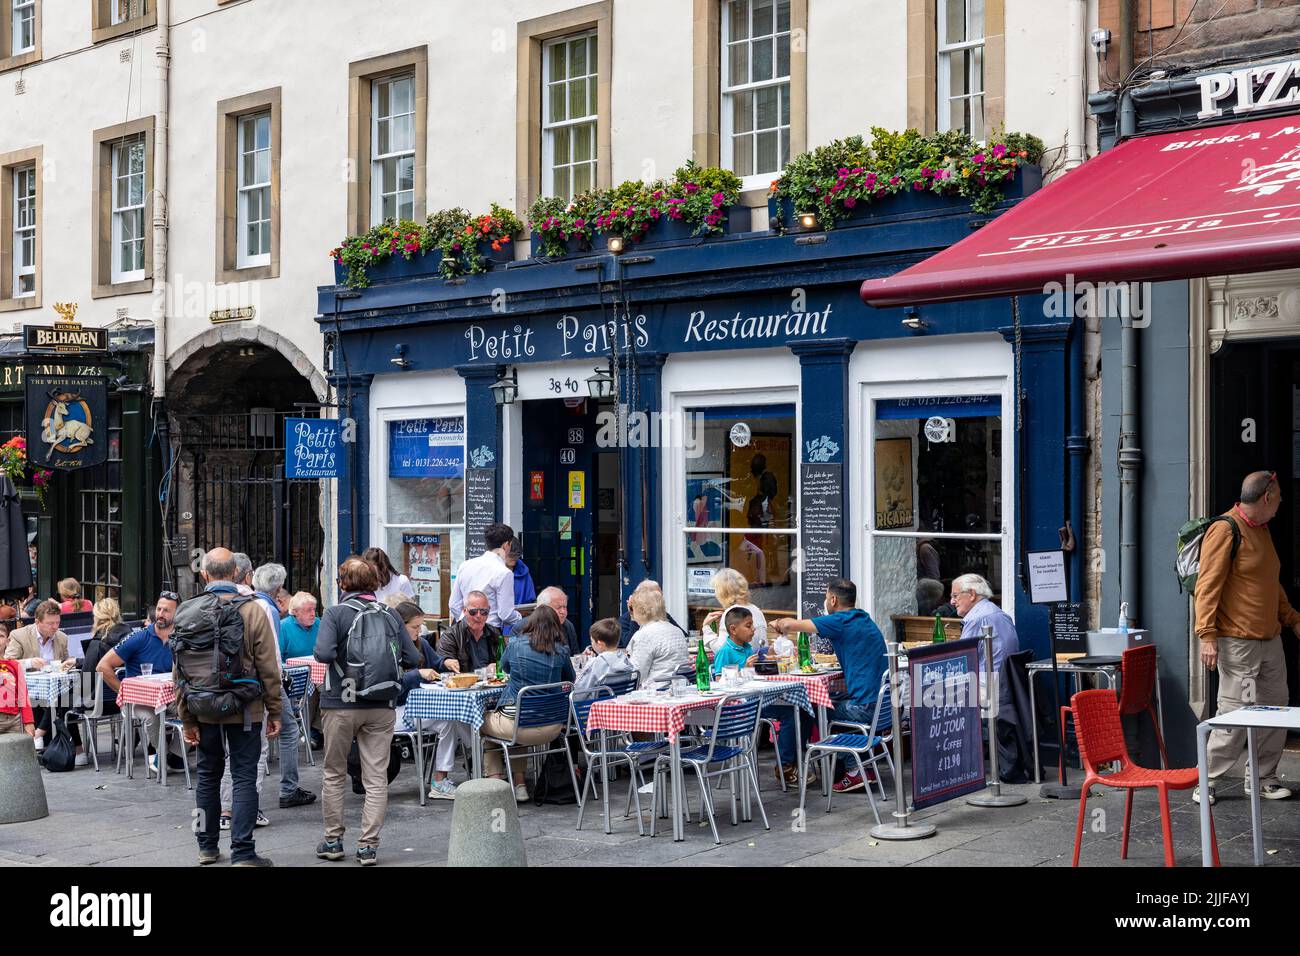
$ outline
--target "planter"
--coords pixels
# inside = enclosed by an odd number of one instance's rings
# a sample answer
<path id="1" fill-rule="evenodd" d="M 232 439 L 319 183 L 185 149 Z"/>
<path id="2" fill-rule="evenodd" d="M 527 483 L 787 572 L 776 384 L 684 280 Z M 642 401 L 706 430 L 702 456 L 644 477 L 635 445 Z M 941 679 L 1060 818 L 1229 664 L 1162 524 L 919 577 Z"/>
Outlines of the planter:
<path id="1" fill-rule="evenodd" d="M 658 220 L 653 223 L 641 239 L 637 240 L 637 245 L 645 245 L 676 242 L 683 242 L 690 239 L 694 236 L 693 226 L 684 219 L 672 219 L 662 215 Z"/>
<path id="2" fill-rule="evenodd" d="M 393 255 L 364 267 L 366 274 L 371 284 L 378 282 L 440 274 L 441 253 L 435 249 L 426 254 L 416 252 L 409 261 L 400 255 Z M 336 284 L 341 285 L 346 284 L 347 274 L 347 267 L 338 261 L 334 263 Z"/>
<path id="3" fill-rule="evenodd" d="M 511 242 L 498 250 L 493 249 L 490 241 L 478 241 L 478 251 L 483 258 L 493 265 L 501 265 L 514 261 L 514 242 L 513 237 Z"/>
<path id="4" fill-rule="evenodd" d="M 794 206 L 793 199 L 789 197 L 778 198 L 770 196 L 767 201 L 769 227 L 769 231 L 778 231 L 782 227 L 789 230 L 795 221 Z"/>
<path id="5" fill-rule="evenodd" d="M 593 241 L 604 242 L 598 235 L 595 240 L 589 239 L 584 235 L 572 237 L 565 241 L 563 255 L 572 255 L 590 252 L 593 247 Z M 530 233 L 531 243 L 531 257 L 536 258 L 543 257 L 541 236 L 534 230 Z"/>

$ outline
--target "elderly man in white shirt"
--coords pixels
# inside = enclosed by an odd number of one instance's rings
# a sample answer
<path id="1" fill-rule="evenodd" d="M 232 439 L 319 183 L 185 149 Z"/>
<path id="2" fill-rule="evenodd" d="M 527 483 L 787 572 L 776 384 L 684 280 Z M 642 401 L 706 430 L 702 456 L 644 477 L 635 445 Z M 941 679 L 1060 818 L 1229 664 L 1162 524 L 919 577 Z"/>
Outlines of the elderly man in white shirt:
<path id="1" fill-rule="evenodd" d="M 463 617 L 465 599 L 472 591 L 480 591 L 487 596 L 489 604 L 488 623 L 498 627 L 514 625 L 523 619 L 515 609 L 513 571 L 506 563 L 505 557 L 515 534 L 509 526 L 501 523 L 487 525 L 484 536 L 488 550 L 478 557 L 466 560 L 459 566 L 449 601 L 449 611 L 457 621 Z"/>

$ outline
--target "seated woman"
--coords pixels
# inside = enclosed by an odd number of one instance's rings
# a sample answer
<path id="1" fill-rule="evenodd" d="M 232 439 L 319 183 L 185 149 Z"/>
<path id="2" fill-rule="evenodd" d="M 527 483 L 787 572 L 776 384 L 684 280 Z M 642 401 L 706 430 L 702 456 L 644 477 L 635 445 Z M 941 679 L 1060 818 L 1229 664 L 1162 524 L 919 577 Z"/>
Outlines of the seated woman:
<path id="1" fill-rule="evenodd" d="M 80 669 L 86 676 L 86 687 L 93 687 L 98 663 L 105 654 L 132 633 L 132 628 L 125 624 L 118 602 L 112 598 L 105 598 L 96 603 L 93 610 L 92 634 L 83 647 L 84 656 L 80 662 Z M 106 687 L 103 710 L 105 716 L 118 713 L 115 694 Z"/>
<path id="2" fill-rule="evenodd" d="M 702 623 L 701 631 L 706 643 L 706 647 L 710 653 L 716 655 L 726 643 L 727 637 L 724 627 L 720 629 L 719 624 L 725 611 L 735 607 L 748 609 L 753 618 L 754 629 L 753 646 L 755 651 L 766 646 L 768 641 L 766 620 L 761 610 L 751 600 L 748 582 L 742 573 L 732 568 L 724 568 L 714 575 L 711 581 L 715 596 L 722 610 L 709 612 Z"/>
<path id="3" fill-rule="evenodd" d="M 638 627 L 628 646 L 628 653 L 634 669 L 640 673 L 640 686 L 656 688 L 671 682 L 677 670 L 690 661 L 690 652 L 686 635 L 668 620 L 663 593 L 655 581 L 644 582 L 635 589 L 629 599 L 630 612 Z"/>
<path id="4" fill-rule="evenodd" d="M 422 666 L 406 672 L 402 679 L 402 691 L 397 701 L 397 730 L 417 729 L 417 720 L 405 717 L 404 708 L 409 692 L 423 683 L 438 681 L 438 673 L 460 672 L 460 662 L 454 657 L 445 657 L 438 653 L 427 637 L 422 607 L 413 602 L 405 601 L 396 605 L 395 610 L 402 619 L 407 632 L 422 657 Z M 442 720 L 422 720 L 419 727 L 424 733 L 437 734 L 438 740 L 435 762 L 435 777 L 428 796 L 437 799 L 455 799 L 455 786 L 447 777 L 454 764 L 456 743 L 459 738 L 468 745 L 470 737 L 467 726 L 459 722 Z"/>
<path id="5" fill-rule="evenodd" d="M 67 578 L 58 582 L 57 588 L 59 593 L 60 607 L 60 614 L 82 613 L 92 611 L 92 603 L 81 596 L 81 587 L 76 578 Z"/>
<path id="6" fill-rule="evenodd" d="M 555 611 L 541 604 L 511 637 L 500 662 L 509 679 L 498 703 L 498 709 L 487 714 L 482 729 L 483 736 L 509 739 L 515 734 L 518 693 L 525 686 L 550 684 L 562 681 L 574 682 L 575 674 L 564 638 L 564 630 Z M 521 748 L 550 743 L 562 732 L 564 723 L 520 730 L 517 740 Z M 484 749 L 485 777 L 506 779 L 502 748 L 488 743 Z M 530 799 L 525 783 L 526 757 L 512 755 L 510 761 L 516 800 L 521 803 Z"/>

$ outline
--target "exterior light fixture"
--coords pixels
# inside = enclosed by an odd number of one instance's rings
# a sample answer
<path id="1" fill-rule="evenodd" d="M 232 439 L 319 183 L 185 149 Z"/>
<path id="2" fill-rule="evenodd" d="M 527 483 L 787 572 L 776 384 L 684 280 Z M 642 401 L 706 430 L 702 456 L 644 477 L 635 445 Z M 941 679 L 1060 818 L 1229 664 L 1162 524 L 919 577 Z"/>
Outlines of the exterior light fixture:
<path id="1" fill-rule="evenodd" d="M 504 375 L 490 387 L 497 405 L 501 406 L 512 405 L 518 396 L 518 389 L 517 370 L 512 367 L 508 373 Z"/>
<path id="2" fill-rule="evenodd" d="M 913 306 L 909 306 L 904 309 L 905 318 L 901 320 L 901 324 L 913 331 L 922 331 L 928 328 L 929 324 L 920 317 L 917 309 Z"/>
<path id="3" fill-rule="evenodd" d="M 607 250 L 611 253 L 617 255 L 622 253 L 625 248 L 625 240 L 623 236 L 619 235 L 609 235 L 607 242 Z"/>
<path id="4" fill-rule="evenodd" d="M 801 227 L 806 230 L 811 230 L 817 228 L 817 218 L 815 213 L 811 212 L 805 212 L 798 215 L 799 221 Z"/>
<path id="5" fill-rule="evenodd" d="M 586 379 L 590 397 L 597 399 L 605 399 L 613 396 L 615 382 L 613 372 L 612 362 L 606 369 L 599 368 L 595 369 L 595 374 Z"/>
<path id="6" fill-rule="evenodd" d="M 400 343 L 394 346 L 395 356 L 390 359 L 390 363 L 400 369 L 404 370 L 411 367 L 412 363 L 406 358 L 408 347 L 405 343 Z"/>

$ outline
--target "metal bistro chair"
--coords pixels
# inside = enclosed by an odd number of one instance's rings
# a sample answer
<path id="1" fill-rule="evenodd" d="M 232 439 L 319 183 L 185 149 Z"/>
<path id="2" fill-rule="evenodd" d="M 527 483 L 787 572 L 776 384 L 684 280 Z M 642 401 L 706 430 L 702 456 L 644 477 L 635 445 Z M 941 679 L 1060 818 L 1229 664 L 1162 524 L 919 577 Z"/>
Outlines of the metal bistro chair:
<path id="1" fill-rule="evenodd" d="M 708 780 L 725 776 L 731 777 L 731 818 L 733 827 L 738 824 L 735 779 L 740 774 L 742 789 L 745 775 L 753 788 L 765 829 L 770 827 L 762 801 L 756 770 L 756 746 L 759 715 L 762 703 L 761 695 L 736 695 L 721 698 L 715 710 L 712 729 L 704 742 L 681 753 L 681 764 L 696 771 L 704 809 L 707 813 L 715 844 L 720 844 Z M 655 785 L 655 801 L 666 788 L 660 785 L 660 774 L 668 772 L 669 756 L 662 754 L 656 758 L 654 768 Z M 655 836 L 657 813 L 652 811 L 651 836 Z"/>
<path id="2" fill-rule="evenodd" d="M 892 776 L 895 772 L 888 746 L 892 739 L 892 706 L 886 707 L 890 697 L 889 675 L 887 670 L 882 676 L 871 724 L 867 725 L 844 721 L 833 721 L 830 727 L 848 727 L 852 732 L 835 734 L 823 740 L 809 745 L 805 751 L 800 786 L 800 814 L 802 818 L 805 805 L 808 768 L 816 753 L 851 755 L 857 763 L 872 812 L 877 824 L 881 822 L 870 782 L 867 778 L 867 768 L 874 768 L 879 761 L 885 760 Z M 833 785 L 827 789 L 827 813 L 831 811 L 834 789 Z M 880 774 L 876 772 L 877 782 L 883 800 L 885 796 Z M 882 713 L 886 719 L 882 726 Z"/>
<path id="3" fill-rule="evenodd" d="M 576 829 L 581 830 L 588 793 L 594 790 L 594 779 L 598 768 L 604 768 L 611 764 L 626 763 L 630 768 L 629 791 L 625 817 L 630 814 L 632 802 L 636 802 L 639 835 L 644 835 L 639 789 L 645 782 L 641 766 L 644 759 L 657 757 L 667 745 L 664 741 L 628 742 L 625 734 L 617 731 L 606 731 L 606 749 L 592 749 L 587 738 L 588 719 L 591 708 L 598 700 L 612 700 L 618 695 L 610 684 L 573 692 L 571 697 L 570 712 L 570 728 L 577 731 L 582 753 L 587 763 L 587 772 L 579 799 L 579 809 Z M 609 806 L 608 781 L 602 774 L 602 797 L 606 834 L 611 833 Z M 617 743 L 611 746 L 611 736 Z"/>
<path id="4" fill-rule="evenodd" d="M 300 739 L 295 741 L 294 745 L 305 744 L 308 766 L 314 766 L 314 758 L 310 744 L 310 727 L 305 725 L 302 716 L 308 710 L 306 703 L 311 690 L 310 668 L 301 665 L 285 668 L 284 672 L 289 676 L 290 687 L 284 691 L 296 717 L 299 729 Z M 282 738 L 276 738 L 275 743 L 277 761 L 279 760 L 280 748 L 283 744 Z"/>
<path id="5" fill-rule="evenodd" d="M 93 763 L 96 773 L 100 770 L 98 762 L 98 730 L 101 723 L 109 723 L 112 752 L 119 750 L 117 737 L 122 719 L 122 714 L 104 714 L 104 683 L 102 674 L 96 673 L 93 700 L 90 710 L 80 711 L 70 710 L 65 715 L 65 721 L 70 724 L 79 722 L 85 724 Z"/>
<path id="6" fill-rule="evenodd" d="M 189 762 L 189 753 L 185 739 L 183 722 L 178 717 L 164 716 L 165 726 L 164 739 L 174 735 L 179 741 L 187 790 L 193 790 Z M 160 764 L 167 759 L 168 752 L 159 754 Z"/>
<path id="7" fill-rule="evenodd" d="M 515 730 L 509 739 L 494 737 L 485 733 L 480 736 L 480 749 L 492 744 L 501 747 L 505 761 L 507 777 L 511 777 L 509 748 L 520 746 L 518 740 L 519 731 L 559 724 L 563 728 L 552 745 L 536 745 L 530 748 L 529 757 L 544 757 L 552 753 L 565 753 L 568 760 L 575 798 L 581 800 L 575 769 L 567 740 L 572 684 L 569 680 L 550 684 L 526 686 L 519 691 L 516 700 Z"/>

